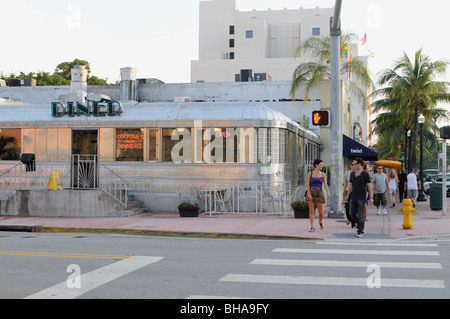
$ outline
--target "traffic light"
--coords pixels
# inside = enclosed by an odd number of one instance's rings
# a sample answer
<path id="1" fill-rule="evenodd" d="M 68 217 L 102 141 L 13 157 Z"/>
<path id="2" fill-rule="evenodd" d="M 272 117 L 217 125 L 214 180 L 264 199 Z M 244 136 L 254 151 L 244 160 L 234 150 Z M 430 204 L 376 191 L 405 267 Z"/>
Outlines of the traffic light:
<path id="1" fill-rule="evenodd" d="M 312 121 L 314 126 L 328 126 L 329 124 L 329 112 L 327 111 L 314 111 L 312 115 Z"/>

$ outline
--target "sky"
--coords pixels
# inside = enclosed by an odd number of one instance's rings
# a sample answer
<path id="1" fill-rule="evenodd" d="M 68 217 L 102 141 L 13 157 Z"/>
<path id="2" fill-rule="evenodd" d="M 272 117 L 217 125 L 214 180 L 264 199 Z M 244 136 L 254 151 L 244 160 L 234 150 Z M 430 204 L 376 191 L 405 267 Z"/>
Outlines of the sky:
<path id="1" fill-rule="evenodd" d="M 199 0 L 128 0 L 124 1 L 110 0 L 0 0 L 0 23 L 2 27 L 0 47 L 0 70 L 6 74 L 24 72 L 53 71 L 59 63 L 77 58 L 90 61 L 93 75 L 105 78 L 111 83 L 119 80 L 121 67 L 136 67 L 138 78 L 157 78 L 167 83 L 190 83 L 190 61 L 198 59 Z M 450 60 L 450 45 L 447 38 L 449 2 L 440 0 L 421 1 L 417 0 L 402 1 L 384 0 L 343 0 L 342 15 L 342 29 L 357 33 L 361 38 L 367 33 L 367 46 L 360 45 L 360 53 L 374 52 L 375 57 L 370 59 L 370 69 L 374 75 L 383 70 L 391 67 L 405 52 L 412 57 L 421 47 L 433 60 L 442 59 Z M 236 0 L 240 11 L 276 9 L 288 9 L 321 7 L 326 8 L 334 6 L 335 0 Z M 450 70 L 444 80 L 450 80 Z"/>

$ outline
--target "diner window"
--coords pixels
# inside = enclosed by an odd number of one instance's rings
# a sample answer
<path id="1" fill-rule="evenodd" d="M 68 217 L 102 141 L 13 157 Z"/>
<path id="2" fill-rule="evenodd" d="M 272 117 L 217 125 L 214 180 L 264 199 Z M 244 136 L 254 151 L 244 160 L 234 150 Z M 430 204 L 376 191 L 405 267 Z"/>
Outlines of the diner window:
<path id="1" fill-rule="evenodd" d="M 21 152 L 21 141 L 22 129 L 0 129 L 0 160 L 19 160 Z"/>
<path id="2" fill-rule="evenodd" d="M 116 129 L 116 161 L 143 161 L 143 155 L 144 129 Z"/>
<path id="3" fill-rule="evenodd" d="M 211 128 L 207 130 L 203 129 L 203 161 L 207 163 L 238 163 L 238 135 L 236 135 L 235 129 L 217 128 Z"/>
<path id="4" fill-rule="evenodd" d="M 162 162 L 173 162 L 178 163 L 187 162 L 191 162 L 191 133 L 190 129 L 184 128 L 172 128 L 168 129 L 163 129 L 163 133 L 162 146 L 163 155 Z"/>
<path id="5" fill-rule="evenodd" d="M 148 137 L 149 143 L 149 155 L 148 160 L 151 161 L 156 161 L 158 160 L 157 155 L 157 129 L 149 129 L 149 133 Z"/>

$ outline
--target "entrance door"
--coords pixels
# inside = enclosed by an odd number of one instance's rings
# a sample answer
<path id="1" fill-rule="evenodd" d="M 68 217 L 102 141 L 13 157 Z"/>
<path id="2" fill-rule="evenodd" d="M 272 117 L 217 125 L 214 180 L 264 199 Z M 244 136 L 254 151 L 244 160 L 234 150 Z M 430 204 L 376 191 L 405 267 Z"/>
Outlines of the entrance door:
<path id="1" fill-rule="evenodd" d="M 98 148 L 98 130 L 72 130 L 72 182 L 73 188 L 80 189 L 94 189 L 98 187 L 98 166 L 97 168 L 98 158 L 97 154 Z"/>

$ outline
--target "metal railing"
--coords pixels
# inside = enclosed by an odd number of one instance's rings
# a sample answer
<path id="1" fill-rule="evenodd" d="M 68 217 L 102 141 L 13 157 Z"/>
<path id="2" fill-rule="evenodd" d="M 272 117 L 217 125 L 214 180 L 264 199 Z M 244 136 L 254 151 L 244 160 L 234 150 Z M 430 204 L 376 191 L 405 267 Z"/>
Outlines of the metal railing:
<path id="1" fill-rule="evenodd" d="M 201 203 L 204 213 L 210 215 L 223 213 L 230 214 L 249 213 L 287 216 L 290 214 L 293 191 L 289 182 L 276 183 L 272 184 L 268 182 L 242 182 L 235 182 L 228 185 L 213 184 L 209 184 L 203 189 L 199 190 Z"/>
<path id="2" fill-rule="evenodd" d="M 8 169 L 0 175 L 0 200 L 8 199 L 9 196 L 19 190 L 45 190 L 49 185 L 49 181 L 53 170 L 57 170 L 60 181 L 60 185 L 62 189 L 100 189 L 127 208 L 128 194 L 128 184 L 126 180 L 103 164 L 98 164 L 98 155 L 35 155 L 35 161 L 28 165 L 21 163 L 15 165 Z"/>
<path id="3" fill-rule="evenodd" d="M 128 198 L 129 184 L 127 181 L 104 164 L 99 164 L 99 188 L 104 192 L 124 206 L 124 209 L 127 209 L 128 205 Z"/>
<path id="4" fill-rule="evenodd" d="M 64 188 L 71 188 L 71 166 L 70 155 L 58 155 L 54 156 L 48 155 L 44 156 L 40 155 L 36 155 L 36 160 L 31 165 L 27 165 L 20 163 L 10 168 L 0 175 L 0 200 L 4 199 L 17 190 L 33 190 L 46 189 L 49 183 L 49 180 L 53 170 L 57 170 L 59 175 L 61 187 Z"/>

